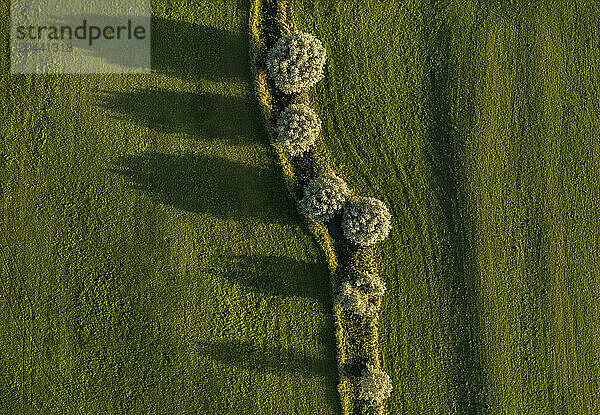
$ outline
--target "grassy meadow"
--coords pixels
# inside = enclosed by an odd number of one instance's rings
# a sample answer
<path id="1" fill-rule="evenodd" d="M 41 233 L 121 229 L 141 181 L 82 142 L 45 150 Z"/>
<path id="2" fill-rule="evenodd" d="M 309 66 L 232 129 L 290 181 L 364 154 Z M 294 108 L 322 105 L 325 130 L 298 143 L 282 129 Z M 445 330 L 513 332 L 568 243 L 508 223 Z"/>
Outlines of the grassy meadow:
<path id="1" fill-rule="evenodd" d="M 152 5 L 152 75 L 10 75 L 8 41 L 0 49 L 0 414 L 339 414 L 330 278 L 325 261 L 285 189 L 252 86 L 248 48 L 248 2 L 240 0 L 154 1 Z M 596 2 L 452 1 L 294 0 L 297 26 L 320 37 L 328 51 L 327 74 L 310 96 L 324 123 L 323 139 L 332 164 L 357 193 L 383 199 L 393 213 L 392 233 L 380 246 L 382 276 L 387 284 L 379 327 L 382 362 L 395 387 L 388 404 L 390 414 L 596 414 L 600 405 L 600 188 L 597 177 L 600 172 L 600 5 Z M 9 36 L 9 5 L 0 3 L 1 37 Z"/>
<path id="2" fill-rule="evenodd" d="M 166 2 L 153 1 L 152 75 L 9 75 L 7 41 L 2 44 L 0 66 L 0 287 L 0 414 L 195 414 L 338 413 L 337 378 L 328 270 L 314 241 L 309 237 L 281 180 L 252 88 L 248 52 L 248 3 L 230 0 Z M 2 39 L 8 36 L 9 8 L 5 1 L 0 7 Z"/>
<path id="3" fill-rule="evenodd" d="M 327 75 L 311 95 L 324 124 L 324 137 L 333 165 L 357 192 L 382 198 L 393 213 L 393 231 L 381 246 L 382 272 L 388 285 L 380 323 L 380 346 L 385 368 L 391 375 L 395 389 L 388 403 L 390 413 L 595 414 L 600 406 L 600 314 L 599 208 L 600 143 L 598 139 L 600 84 L 600 9 L 597 2 L 535 2 L 431 1 L 317 0 L 295 2 L 297 26 L 322 38 L 328 52 Z"/>

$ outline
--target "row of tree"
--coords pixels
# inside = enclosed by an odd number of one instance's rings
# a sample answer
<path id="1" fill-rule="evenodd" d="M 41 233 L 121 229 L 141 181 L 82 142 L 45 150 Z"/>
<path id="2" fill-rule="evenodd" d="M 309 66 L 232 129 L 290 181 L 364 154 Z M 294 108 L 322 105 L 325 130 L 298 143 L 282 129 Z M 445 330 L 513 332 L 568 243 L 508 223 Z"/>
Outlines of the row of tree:
<path id="1" fill-rule="evenodd" d="M 324 224 L 339 217 L 344 237 L 353 244 L 360 246 L 370 246 L 385 239 L 389 234 L 391 227 L 391 215 L 385 204 L 376 198 L 355 196 L 345 181 L 334 173 L 327 173 L 312 179 L 304 188 L 303 196 L 299 202 L 299 209 L 302 214 L 318 223 Z M 279 90 L 285 94 L 299 93 L 315 85 L 324 77 L 324 69 L 327 56 L 321 41 L 310 34 L 299 32 L 293 32 L 288 35 L 281 37 L 268 52 L 266 65 L 269 75 Z M 321 132 L 322 123 L 318 115 L 308 105 L 293 103 L 280 112 L 276 125 L 276 141 L 281 148 L 292 156 L 298 156 L 310 150 L 317 140 Z M 346 313 L 367 318 L 373 318 L 378 311 L 372 300 L 382 297 L 386 289 L 384 281 L 379 277 L 367 271 L 358 271 L 349 276 L 339 285 L 336 300 Z M 388 375 L 379 368 L 367 363 L 364 366 L 360 380 L 360 398 L 371 401 L 381 402 L 390 396 L 392 389 L 391 381 Z"/>

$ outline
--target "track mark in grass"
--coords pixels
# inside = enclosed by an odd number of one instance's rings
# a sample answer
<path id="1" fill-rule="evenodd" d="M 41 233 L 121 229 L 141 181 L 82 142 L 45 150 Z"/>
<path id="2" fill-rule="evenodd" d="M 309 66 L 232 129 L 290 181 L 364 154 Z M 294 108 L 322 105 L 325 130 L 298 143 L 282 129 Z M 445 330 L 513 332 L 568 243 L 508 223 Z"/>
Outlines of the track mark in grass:
<path id="1" fill-rule="evenodd" d="M 532 46 L 535 42 L 536 29 L 530 23 L 534 17 L 525 11 L 516 22 L 518 37 L 516 54 L 522 88 L 517 94 L 520 102 L 517 107 L 519 115 L 517 122 L 518 128 L 516 141 L 520 147 L 519 155 L 515 162 L 517 168 L 515 180 L 517 215 L 518 222 L 511 238 L 513 245 L 514 273 L 522 278 L 519 319 L 520 323 L 519 349 L 521 364 L 524 369 L 521 378 L 528 407 L 542 413 L 551 412 L 553 384 L 553 380 L 544 368 L 544 362 L 550 360 L 547 342 L 547 324 L 544 317 L 548 310 L 548 302 L 547 291 L 550 277 L 543 250 L 544 216 L 543 206 L 546 196 L 544 177 L 549 174 L 537 165 L 544 156 L 540 153 L 543 134 L 540 117 L 540 108 L 543 108 L 542 95 L 536 84 L 536 77 Z"/>
<path id="2" fill-rule="evenodd" d="M 426 54 L 423 94 L 426 135 L 426 157 L 431 170 L 431 187 L 435 193 L 438 213 L 433 213 L 438 216 L 437 227 L 430 236 L 433 244 L 434 258 L 437 264 L 434 277 L 438 280 L 436 284 L 441 291 L 438 296 L 441 308 L 449 311 L 445 322 L 448 339 L 448 368 L 455 409 L 458 414 L 480 413 L 485 407 L 484 374 L 480 357 L 478 340 L 480 335 L 476 288 L 472 277 L 467 274 L 465 235 L 466 231 L 460 217 L 464 211 L 463 192 L 457 171 L 458 167 L 456 155 L 461 145 L 461 137 L 456 137 L 452 116 L 452 89 L 454 73 L 454 58 L 451 51 L 451 34 L 448 28 L 444 8 L 437 2 L 432 2 L 425 14 L 426 21 L 424 38 Z"/>

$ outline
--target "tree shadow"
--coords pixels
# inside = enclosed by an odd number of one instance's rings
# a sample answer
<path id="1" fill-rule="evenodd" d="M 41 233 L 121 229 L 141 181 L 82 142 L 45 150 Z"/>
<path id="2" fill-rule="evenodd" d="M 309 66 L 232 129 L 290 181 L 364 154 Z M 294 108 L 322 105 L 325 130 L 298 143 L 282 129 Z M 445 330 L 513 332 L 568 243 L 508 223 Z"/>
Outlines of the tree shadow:
<path id="1" fill-rule="evenodd" d="M 151 38 L 149 43 L 152 71 L 176 77 L 213 80 L 232 79 L 236 78 L 250 80 L 251 76 L 249 64 L 249 38 L 244 32 L 240 34 L 219 28 L 157 17 L 150 17 Z M 135 59 L 140 45 L 132 41 L 115 44 L 115 40 L 98 40 L 91 47 L 87 41 L 75 43 L 77 49 L 108 62 L 131 68 L 140 68 L 148 64 Z M 115 26 L 130 19 L 139 22 L 141 17 L 123 15 L 111 16 L 86 14 L 85 18 L 90 25 L 94 24 L 100 27 Z M 56 25 L 68 25 L 75 27 L 81 24 L 82 17 L 74 15 L 53 16 L 52 23 Z"/>
<path id="2" fill-rule="evenodd" d="M 288 257 L 259 255 L 251 256 L 242 255 L 229 260 L 224 269 L 220 271 L 230 282 L 267 295 L 291 297 L 303 297 L 315 299 L 323 304 L 325 310 L 329 309 L 330 303 L 328 281 L 316 276 L 327 275 L 328 271 L 325 264 L 300 261 Z"/>
<path id="3" fill-rule="evenodd" d="M 127 92 L 115 91 L 100 91 L 95 104 L 119 115 L 115 118 L 127 121 L 164 133 L 183 133 L 192 138 L 210 140 L 225 138 L 236 144 L 248 141 L 254 135 L 248 134 L 256 118 L 255 112 L 250 110 L 252 107 L 247 98 L 226 96 L 216 94 L 152 89 L 139 89 Z"/>
<path id="4" fill-rule="evenodd" d="M 229 365 L 233 365 L 246 370 L 263 371 L 273 371 L 297 373 L 306 376 L 328 376 L 331 372 L 327 362 L 322 359 L 315 358 L 301 355 L 294 351 L 275 347 L 256 346 L 247 342 L 236 341 L 216 342 L 206 342 L 199 340 L 191 340 L 190 338 L 189 342 L 193 343 L 196 347 L 197 352 L 213 360 Z"/>
<path id="5" fill-rule="evenodd" d="M 257 346 L 247 342 L 237 341 L 209 342 L 192 339 L 185 339 L 194 345 L 196 352 L 214 361 L 228 365 L 232 365 L 241 369 L 262 372 L 294 373 L 301 376 L 310 377 L 318 376 L 327 379 L 336 371 L 335 362 L 307 356 L 303 356 L 292 350 L 276 347 Z M 326 398 L 333 407 L 339 409 L 338 394 L 334 382 L 327 382 Z"/>
<path id="6" fill-rule="evenodd" d="M 180 77 L 190 77 L 214 80 L 225 78 L 233 78 L 250 79 L 249 56 L 249 39 L 245 33 L 238 34 L 218 28 L 160 18 L 152 18 L 151 22 L 152 38 L 152 69 L 167 74 Z M 240 62 L 245 62 L 241 66 Z"/>
<path id="7" fill-rule="evenodd" d="M 154 202 L 170 205 L 181 210 L 198 213 L 207 213 L 217 217 L 230 219 L 251 218 L 272 222 L 289 222 L 295 220 L 291 213 L 293 210 L 287 197 L 279 191 L 281 187 L 274 172 L 268 169 L 261 169 L 214 156 L 187 154 L 178 155 L 155 153 L 144 153 L 137 155 L 129 155 L 121 157 L 114 162 L 115 166 L 109 170 L 124 176 L 130 183 L 131 187 L 144 191 Z M 287 205 L 277 209 L 267 209 L 275 203 Z"/>

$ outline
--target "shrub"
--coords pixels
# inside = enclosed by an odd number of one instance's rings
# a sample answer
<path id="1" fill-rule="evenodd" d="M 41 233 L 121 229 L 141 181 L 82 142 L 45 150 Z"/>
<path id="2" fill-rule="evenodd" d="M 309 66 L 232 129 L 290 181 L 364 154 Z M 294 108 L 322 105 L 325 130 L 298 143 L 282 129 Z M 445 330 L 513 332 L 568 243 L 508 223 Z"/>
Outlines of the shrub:
<path id="1" fill-rule="evenodd" d="M 366 400 L 380 402 L 390 397 L 393 387 L 390 378 L 384 371 L 369 364 L 368 363 L 363 371 L 360 380 L 360 398 Z"/>
<path id="2" fill-rule="evenodd" d="M 299 203 L 299 207 L 302 214 L 312 217 L 316 222 L 323 223 L 331 219 L 343 206 L 350 193 L 350 190 L 344 180 L 333 174 L 328 174 L 313 179 L 305 188 L 303 197 Z"/>
<path id="3" fill-rule="evenodd" d="M 371 315 L 374 311 L 374 306 L 368 301 L 368 297 L 354 286 L 348 282 L 343 282 L 340 288 L 340 291 L 337 297 L 337 300 L 344 310 L 362 316 L 366 316 Z"/>
<path id="4" fill-rule="evenodd" d="M 389 233 L 391 226 L 391 215 L 388 209 L 383 202 L 375 198 L 363 197 L 355 201 L 346 204 L 343 217 L 342 226 L 345 236 L 351 241 L 358 244 L 368 246 L 385 239 Z"/>
<path id="5" fill-rule="evenodd" d="M 383 280 L 377 276 L 365 271 L 361 271 L 356 273 L 355 278 L 355 285 L 368 295 L 381 296 L 385 293 L 386 286 Z"/>
<path id="6" fill-rule="evenodd" d="M 266 64 L 267 70 L 270 76 L 281 91 L 287 94 L 298 92 L 313 86 L 323 78 L 323 70 L 326 59 L 326 52 L 320 40 L 310 34 L 297 31 L 280 38 L 273 46 L 268 53 Z"/>
<path id="7" fill-rule="evenodd" d="M 295 156 L 306 152 L 315 142 L 321 131 L 321 121 L 316 113 L 307 106 L 302 104 L 292 104 L 285 109 L 279 116 L 276 127 L 277 137 L 276 141 L 281 144 L 284 150 Z"/>

